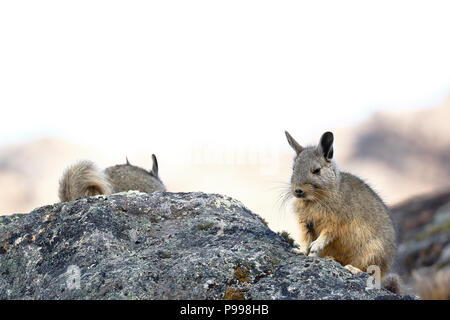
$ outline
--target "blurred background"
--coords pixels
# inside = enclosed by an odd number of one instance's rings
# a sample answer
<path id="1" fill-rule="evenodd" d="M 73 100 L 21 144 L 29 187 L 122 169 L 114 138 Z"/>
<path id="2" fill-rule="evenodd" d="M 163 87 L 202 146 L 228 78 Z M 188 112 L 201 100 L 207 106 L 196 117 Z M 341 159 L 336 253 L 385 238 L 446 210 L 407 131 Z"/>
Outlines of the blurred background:
<path id="1" fill-rule="evenodd" d="M 286 230 L 295 238 L 297 231 L 289 203 L 283 205 L 281 200 L 289 182 L 293 153 L 285 139 L 284 130 L 288 130 L 301 144 L 315 144 L 325 130 L 335 133 L 335 158 L 342 171 L 350 171 L 364 178 L 393 209 L 400 236 L 398 269 L 408 281 L 415 271 L 434 275 L 448 267 L 450 259 L 450 52 L 450 4 L 446 1 L 225 1 L 91 1 L 4 1 L 0 3 L 0 215 L 25 212 L 57 201 L 58 180 L 65 167 L 81 159 L 90 159 L 102 167 L 125 162 L 125 156 L 133 164 L 150 169 L 152 152 L 158 156 L 161 177 L 170 192 L 200 191 L 225 194 L 242 201 L 249 209 L 265 218 L 274 231 Z M 450 287 L 450 272 L 442 282 Z"/>

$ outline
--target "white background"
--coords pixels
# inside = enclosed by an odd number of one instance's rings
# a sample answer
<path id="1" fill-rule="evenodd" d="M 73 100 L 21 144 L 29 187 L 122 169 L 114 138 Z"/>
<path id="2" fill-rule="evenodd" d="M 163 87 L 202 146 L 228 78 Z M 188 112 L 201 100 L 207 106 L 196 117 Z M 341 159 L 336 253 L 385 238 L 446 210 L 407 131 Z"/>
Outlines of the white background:
<path id="1" fill-rule="evenodd" d="M 288 149 L 283 133 L 286 128 L 298 136 L 317 139 L 317 135 L 325 130 L 358 122 L 379 109 L 401 109 L 433 106 L 448 96 L 450 85 L 450 2 L 445 1 L 202 1 L 22 1 L 0 1 L 0 145 L 49 135 L 106 148 L 133 149 L 144 143 L 159 152 L 187 144 L 217 143 L 232 146 L 262 144 Z"/>

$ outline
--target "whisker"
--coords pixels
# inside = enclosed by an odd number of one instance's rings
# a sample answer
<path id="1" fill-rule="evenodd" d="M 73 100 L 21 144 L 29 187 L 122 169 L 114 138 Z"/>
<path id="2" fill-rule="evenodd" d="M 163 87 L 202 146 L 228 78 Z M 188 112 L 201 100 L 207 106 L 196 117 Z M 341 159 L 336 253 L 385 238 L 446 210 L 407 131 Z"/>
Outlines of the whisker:
<path id="1" fill-rule="evenodd" d="M 274 204 L 274 206 L 275 210 L 279 212 L 279 214 L 277 214 L 277 218 L 278 222 L 279 222 L 286 219 L 286 214 L 288 214 L 287 206 L 289 202 L 292 198 L 291 188 L 291 184 L 289 183 L 281 182 L 283 183 L 278 183 L 279 185 L 277 186 L 278 192 L 277 198 Z"/>
<path id="2" fill-rule="evenodd" d="M 314 190 L 313 193 L 315 200 L 319 205 L 330 211 L 332 211 L 330 206 L 329 205 L 324 199 L 327 195 L 327 193 L 322 190 L 318 189 L 316 190 Z"/>
<path id="3" fill-rule="evenodd" d="M 279 204 L 279 208 L 277 209 L 285 209 L 288 201 L 292 198 L 292 194 L 291 194 L 290 190 L 286 191 L 285 191 L 281 193 L 280 193 L 277 199 L 277 203 Z"/>
<path id="4" fill-rule="evenodd" d="M 267 188 L 268 191 L 279 191 L 283 192 L 290 189 L 291 184 L 286 182 L 276 182 L 277 185 L 273 185 Z"/>

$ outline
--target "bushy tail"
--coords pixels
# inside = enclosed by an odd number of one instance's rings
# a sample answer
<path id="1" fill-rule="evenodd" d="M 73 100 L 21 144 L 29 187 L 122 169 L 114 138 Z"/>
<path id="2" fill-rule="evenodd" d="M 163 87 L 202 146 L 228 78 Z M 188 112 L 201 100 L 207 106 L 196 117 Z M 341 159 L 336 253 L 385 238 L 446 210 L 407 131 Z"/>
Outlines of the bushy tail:
<path id="1" fill-rule="evenodd" d="M 86 161 L 81 161 L 67 168 L 64 172 L 59 183 L 59 197 L 61 202 L 71 201 L 83 196 L 91 196 L 101 194 L 108 194 L 112 193 L 112 187 L 106 175 L 100 170 L 96 166 L 93 162 L 85 160 Z"/>
<path id="2" fill-rule="evenodd" d="M 393 274 L 391 273 L 386 275 L 382 278 L 381 285 L 384 288 L 395 294 L 402 295 L 406 294 L 405 293 L 404 286 L 401 279 L 400 278 L 397 274 Z"/>

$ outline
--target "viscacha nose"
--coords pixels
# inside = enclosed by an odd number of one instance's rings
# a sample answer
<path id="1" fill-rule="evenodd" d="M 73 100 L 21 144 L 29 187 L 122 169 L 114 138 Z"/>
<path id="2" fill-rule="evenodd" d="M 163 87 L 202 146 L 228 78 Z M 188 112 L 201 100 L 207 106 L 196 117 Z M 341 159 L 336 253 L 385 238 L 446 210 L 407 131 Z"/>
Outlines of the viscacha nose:
<path id="1" fill-rule="evenodd" d="M 303 198 L 305 195 L 303 190 L 298 188 L 294 190 L 295 194 L 296 197 Z"/>

